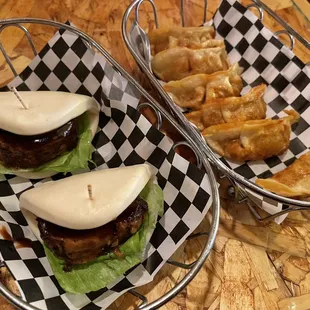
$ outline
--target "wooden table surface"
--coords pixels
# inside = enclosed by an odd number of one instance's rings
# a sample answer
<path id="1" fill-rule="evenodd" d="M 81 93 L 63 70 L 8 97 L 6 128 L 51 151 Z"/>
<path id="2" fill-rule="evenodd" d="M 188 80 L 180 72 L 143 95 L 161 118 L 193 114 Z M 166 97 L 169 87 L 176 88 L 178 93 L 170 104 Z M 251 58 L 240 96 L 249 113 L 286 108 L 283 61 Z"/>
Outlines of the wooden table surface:
<path id="1" fill-rule="evenodd" d="M 256 309 L 260 310 L 289 309 L 310 309 L 310 212 L 306 211 L 291 213 L 280 226 L 273 222 L 259 223 L 254 219 L 245 205 L 238 205 L 225 198 L 222 201 L 221 219 L 217 240 L 209 258 L 197 276 L 185 290 L 160 309 L 207 309 L 211 310 L 220 309 Z M 85 31 L 104 46 L 125 68 L 139 79 L 139 74 L 135 64 L 123 42 L 120 30 L 123 13 L 130 1 L 126 0 L 108 1 L 104 0 L 0 0 L 0 18 L 25 17 L 39 17 L 63 22 L 69 20 L 81 29 Z M 298 32 L 310 41 L 310 3 L 306 0 L 263 0 L 266 4 L 272 8 Z M 19 73 L 29 63 L 32 57 L 27 41 L 19 29 L 10 28 L 2 32 L 0 38 Z M 138 289 L 152 301 L 171 288 L 184 274 L 184 270 L 170 266 L 165 266 L 152 283 Z M 156 0 L 161 23 L 167 25 L 180 24 L 179 9 L 179 0 Z M 201 250 L 205 241 L 203 237 L 186 242 L 175 255 L 176 259 L 185 262 L 192 262 Z M 200 25 L 202 18 L 202 0 L 186 0 L 186 25 Z M 45 26 L 37 27 L 32 25 L 28 27 L 33 36 L 35 45 L 39 51 L 52 35 L 54 30 Z M 133 309 L 138 301 L 127 293 L 117 300 L 109 309 Z M 0 84 L 5 85 L 12 77 L 12 73 L 1 55 L 0 57 Z M 146 28 L 154 27 L 150 6 L 146 4 L 141 6 L 141 19 Z M 297 41 L 294 52 L 305 62 L 310 61 L 310 52 Z M 271 17 L 265 15 L 264 22 L 273 32 L 282 28 Z M 208 19 L 212 16 L 219 4 L 219 0 L 209 0 Z M 197 231 L 208 230 L 208 218 L 207 217 L 200 226 Z M 0 309 L 13 309 L 5 301 L 0 299 Z M 2 269 L 3 280 L 10 284 L 12 282 Z M 227 183 L 223 182 L 221 192 L 224 198 Z M 247 5 L 250 0 L 241 1 Z"/>

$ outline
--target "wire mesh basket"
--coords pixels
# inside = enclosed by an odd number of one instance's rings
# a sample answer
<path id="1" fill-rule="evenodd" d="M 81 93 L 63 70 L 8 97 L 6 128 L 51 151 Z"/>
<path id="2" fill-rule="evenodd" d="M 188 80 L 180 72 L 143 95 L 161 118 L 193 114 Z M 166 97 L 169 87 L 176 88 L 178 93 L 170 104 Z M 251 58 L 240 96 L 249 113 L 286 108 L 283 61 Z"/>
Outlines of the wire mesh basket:
<path id="1" fill-rule="evenodd" d="M 202 251 L 197 260 L 189 264 L 185 264 L 168 259 L 167 263 L 188 270 L 185 276 L 168 292 L 154 301 L 148 302 L 147 298 L 133 289 L 129 290 L 131 294 L 139 298 L 141 302 L 137 309 L 154 309 L 158 308 L 167 302 L 179 293 L 195 276 L 199 271 L 210 253 L 214 243 L 218 229 L 220 204 L 218 189 L 216 180 L 209 162 L 200 149 L 200 147 L 192 136 L 146 91 L 134 80 L 130 74 L 123 69 L 120 65 L 104 48 L 85 33 L 70 25 L 48 20 L 32 18 L 21 18 L 17 19 L 0 20 L 0 32 L 8 27 L 17 27 L 24 32 L 29 42 L 34 55 L 38 55 L 30 34 L 24 24 L 44 25 L 54 27 L 61 31 L 68 31 L 82 39 L 85 44 L 94 53 L 100 53 L 112 67 L 116 71 L 123 77 L 128 80 L 147 101 L 147 103 L 143 103 L 138 106 L 138 110 L 148 107 L 154 111 L 157 117 L 156 129 L 161 129 L 163 119 L 169 123 L 177 132 L 184 137 L 184 141 L 178 141 L 173 146 L 174 149 L 181 145 L 187 146 L 193 149 L 197 157 L 197 164 L 199 168 L 203 168 L 207 173 L 210 182 L 212 201 L 212 221 L 209 230 L 203 235 L 207 235 L 207 240 Z M 11 292 L 0 282 L 0 291 L 3 296 L 9 300 L 12 304 L 21 309 L 30 310 L 39 309 L 21 298 L 15 295 Z M 19 75 L 14 67 L 10 58 L 2 44 L 0 44 L 1 51 L 15 76 Z"/>
<path id="2" fill-rule="evenodd" d="M 159 29 L 160 21 L 156 7 L 156 1 L 150 0 L 135 0 L 128 7 L 123 17 L 122 31 L 124 40 L 130 52 L 141 70 L 149 80 L 155 91 L 159 94 L 163 101 L 169 108 L 172 114 L 186 130 L 200 148 L 204 154 L 219 171 L 222 177 L 228 178 L 231 184 L 228 190 L 228 195 L 233 198 L 239 203 L 245 202 L 255 217 L 259 220 L 267 220 L 275 218 L 285 214 L 291 211 L 302 210 L 309 210 L 310 202 L 285 197 L 275 194 L 260 187 L 248 178 L 238 173 L 221 160 L 210 148 L 197 128 L 190 123 L 168 93 L 164 90 L 161 80 L 160 82 L 152 71 L 151 62 L 150 42 L 147 34 L 139 23 L 139 11 L 140 7 L 143 2 L 149 2 L 153 10 L 155 27 Z M 286 55 L 290 55 L 290 60 L 295 57 L 291 52 L 295 46 L 295 38 L 307 48 L 310 49 L 310 43 L 300 35 L 267 6 L 259 0 L 253 0 L 253 3 L 247 6 L 246 8 L 236 1 L 231 1 L 227 0 L 218 11 L 218 28 L 229 28 L 222 31 L 226 34 L 232 29 L 238 26 L 230 25 L 226 19 L 230 18 L 233 23 L 241 23 L 243 18 L 253 27 L 246 33 L 250 33 L 252 28 L 256 28 L 256 36 L 264 36 L 267 32 L 269 37 L 276 41 L 275 45 L 279 44 L 279 50 L 283 51 L 282 44 L 277 37 L 283 34 L 287 35 L 290 41 Z M 249 15 L 247 11 L 252 8 L 256 9 L 259 15 L 258 21 L 262 23 L 265 11 L 269 14 L 285 29 L 276 32 L 273 34 L 268 30 L 263 33 L 258 32 L 265 26 L 256 22 L 255 18 Z M 262 217 L 258 211 L 266 201 L 274 207 L 270 215 Z M 185 27 L 185 5 L 183 0 L 181 0 L 180 4 L 181 26 Z M 204 0 L 204 12 L 202 25 L 211 25 L 207 20 L 206 13 L 208 4 L 208 0 Z M 232 53 L 241 43 L 235 39 L 236 42 L 227 42 Z M 308 64 L 301 64 L 301 71 L 305 71 Z M 134 13 L 134 18 L 131 23 L 129 16 Z M 310 96 L 307 92 L 305 99 L 307 102 L 307 96 Z M 225 35 L 220 36 L 225 40 Z M 265 45 L 268 40 L 264 38 L 265 44 Z M 245 28 L 244 33 L 249 30 Z M 308 144 L 305 148 L 309 148 Z M 241 36 L 239 31 L 238 35 Z"/>

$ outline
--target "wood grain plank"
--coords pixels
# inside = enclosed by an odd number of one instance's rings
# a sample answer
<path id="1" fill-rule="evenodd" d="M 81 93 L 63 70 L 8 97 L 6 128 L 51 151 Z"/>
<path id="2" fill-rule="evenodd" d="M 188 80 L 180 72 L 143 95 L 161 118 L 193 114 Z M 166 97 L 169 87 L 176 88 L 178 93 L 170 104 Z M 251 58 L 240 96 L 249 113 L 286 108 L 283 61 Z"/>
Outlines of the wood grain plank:
<path id="1" fill-rule="evenodd" d="M 298 310 L 309 310 L 310 305 L 309 300 L 310 302 L 310 294 L 305 294 L 297 297 L 287 298 L 280 301 L 279 300 L 278 307 L 279 305 L 279 310 L 295 309 Z"/>
<path id="2" fill-rule="evenodd" d="M 234 201 L 223 200 L 219 234 L 209 258 L 200 272 L 187 288 L 171 301 L 161 308 L 166 310 L 227 309 L 241 310 L 250 309 L 260 310 L 291 309 L 309 309 L 310 291 L 310 211 L 292 213 L 281 226 L 271 223 L 257 223 L 245 205 L 237 205 Z M 141 81 L 144 79 L 123 42 L 120 29 L 122 16 L 130 0 L 109 1 L 102 0 L 0 0 L 0 19 L 25 16 L 45 18 L 62 22 L 69 20 L 82 30 L 85 31 L 101 44 L 136 78 Z M 308 0 L 263 0 L 266 4 L 274 10 L 300 34 L 310 41 L 309 4 Z M 26 39 L 20 30 L 11 28 L 4 31 L 0 38 L 12 60 L 17 72 L 21 72 L 29 63 L 33 57 Z M 166 265 L 155 278 L 154 282 L 137 289 L 151 301 L 162 295 L 186 274 L 186 270 Z M 160 18 L 160 25 L 180 25 L 179 0 L 155 0 Z M 185 243 L 173 257 L 179 261 L 190 262 L 197 258 L 204 244 L 205 239 L 199 238 Z M 203 5 L 201 0 L 186 0 L 186 25 L 200 25 L 203 17 Z M 42 48 L 55 31 L 52 27 L 27 25 L 38 51 Z M 124 294 L 108 309 L 115 310 L 132 310 L 140 302 L 129 294 Z M 142 4 L 141 9 L 141 23 L 146 30 L 155 28 L 150 4 Z M 14 76 L 0 53 L 0 84 L 5 86 Z M 310 61 L 310 52 L 297 41 L 294 53 L 305 62 Z M 273 19 L 265 13 L 264 24 L 273 32 L 282 28 Z M 220 0 L 209 1 L 207 16 L 211 18 L 218 7 Z M 3 277 L 12 290 L 16 290 L 13 279 L 7 275 L 7 271 L 2 271 Z M 12 306 L 0 299 L 0 310 L 13 310 Z M 208 231 L 208 218 L 202 222 L 197 231 Z M 242 0 L 243 5 L 250 4 L 251 0 Z M 221 194 L 225 194 L 226 189 L 221 187 Z"/>
<path id="3" fill-rule="evenodd" d="M 292 1 L 294 4 L 303 15 L 310 21 L 310 5 L 309 1 L 305 0 L 292 0 Z"/>
<path id="4" fill-rule="evenodd" d="M 280 234 L 272 231 L 266 227 L 245 225 L 239 223 L 234 221 L 230 221 L 226 220 L 225 222 L 221 222 L 219 229 L 219 235 L 227 238 L 231 238 L 239 240 L 255 245 L 261 246 L 267 249 L 274 250 L 282 252 L 286 252 L 292 255 L 300 257 L 306 257 L 308 254 L 308 248 L 304 239 L 302 238 L 298 238 L 285 234 Z"/>
<path id="5" fill-rule="evenodd" d="M 300 283 L 299 286 L 300 284 L 300 294 L 306 294 L 310 293 L 310 273 L 308 272 L 304 278 Z"/>
<path id="6" fill-rule="evenodd" d="M 264 298 L 259 286 L 258 286 L 253 290 L 254 298 L 254 307 L 255 309 L 266 310 L 267 308 L 265 303 Z"/>
<path id="7" fill-rule="evenodd" d="M 274 270 L 271 265 L 269 260 L 267 254 L 263 248 L 247 244 L 243 244 L 244 248 L 246 253 L 247 253 L 248 257 L 251 262 L 251 266 L 254 274 L 258 282 L 262 283 L 267 291 L 278 289 L 279 287 L 276 280 L 274 276 Z M 264 268 L 260 267 L 264 266 Z"/>
<path id="8" fill-rule="evenodd" d="M 254 309 L 254 302 L 253 295 L 247 284 L 252 278 L 250 265 L 241 243 L 241 242 L 234 240 L 229 240 L 225 247 L 224 262 L 224 266 L 225 280 L 222 286 L 220 308 L 221 310 L 232 309 L 234 306 L 237 309 Z"/>

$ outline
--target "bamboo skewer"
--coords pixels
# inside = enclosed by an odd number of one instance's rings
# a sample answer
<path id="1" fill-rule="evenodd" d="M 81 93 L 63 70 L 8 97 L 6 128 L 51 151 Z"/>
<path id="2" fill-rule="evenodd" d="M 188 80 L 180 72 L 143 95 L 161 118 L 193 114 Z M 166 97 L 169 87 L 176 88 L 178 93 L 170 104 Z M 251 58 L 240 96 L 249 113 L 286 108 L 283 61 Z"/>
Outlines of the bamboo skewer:
<path id="1" fill-rule="evenodd" d="M 93 200 L 92 186 L 89 184 L 88 187 L 88 191 L 89 199 L 92 200 Z"/>
<path id="2" fill-rule="evenodd" d="M 12 87 L 11 90 L 15 95 L 26 111 L 27 109 L 28 111 L 28 107 L 29 108 L 25 102 L 22 98 L 21 96 L 15 87 Z"/>

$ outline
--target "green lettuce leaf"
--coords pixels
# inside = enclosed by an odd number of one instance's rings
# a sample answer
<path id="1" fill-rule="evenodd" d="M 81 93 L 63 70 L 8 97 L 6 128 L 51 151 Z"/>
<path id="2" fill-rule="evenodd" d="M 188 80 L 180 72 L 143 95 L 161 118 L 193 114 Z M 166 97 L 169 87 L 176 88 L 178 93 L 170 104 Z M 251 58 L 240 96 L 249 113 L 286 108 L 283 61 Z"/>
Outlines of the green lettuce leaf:
<path id="1" fill-rule="evenodd" d="M 91 143 L 92 137 L 92 133 L 90 129 L 90 123 L 88 114 L 85 113 L 79 117 L 78 122 L 78 137 L 79 139 L 76 148 L 69 152 L 65 152 L 60 156 L 53 160 L 37 168 L 27 169 L 20 169 L 16 170 L 4 167 L 5 166 L 0 165 L 0 174 L 14 174 L 17 172 L 41 172 L 52 171 L 66 173 L 81 169 L 84 169 L 88 167 L 88 162 L 91 161 L 91 155 L 93 151 L 93 147 Z"/>
<path id="2" fill-rule="evenodd" d="M 155 228 L 158 215 L 163 215 L 163 193 L 160 187 L 156 184 L 149 182 L 139 196 L 148 203 L 148 213 L 140 230 L 129 239 L 120 247 L 120 251 L 124 254 L 124 258 L 119 258 L 112 253 L 101 256 L 89 263 L 73 266 L 72 271 L 68 272 L 63 271 L 64 261 L 58 258 L 44 245 L 45 252 L 54 274 L 60 285 L 65 291 L 70 293 L 81 294 L 99 290 L 117 279 L 129 269 L 142 261 L 144 252 L 149 239 Z"/>

